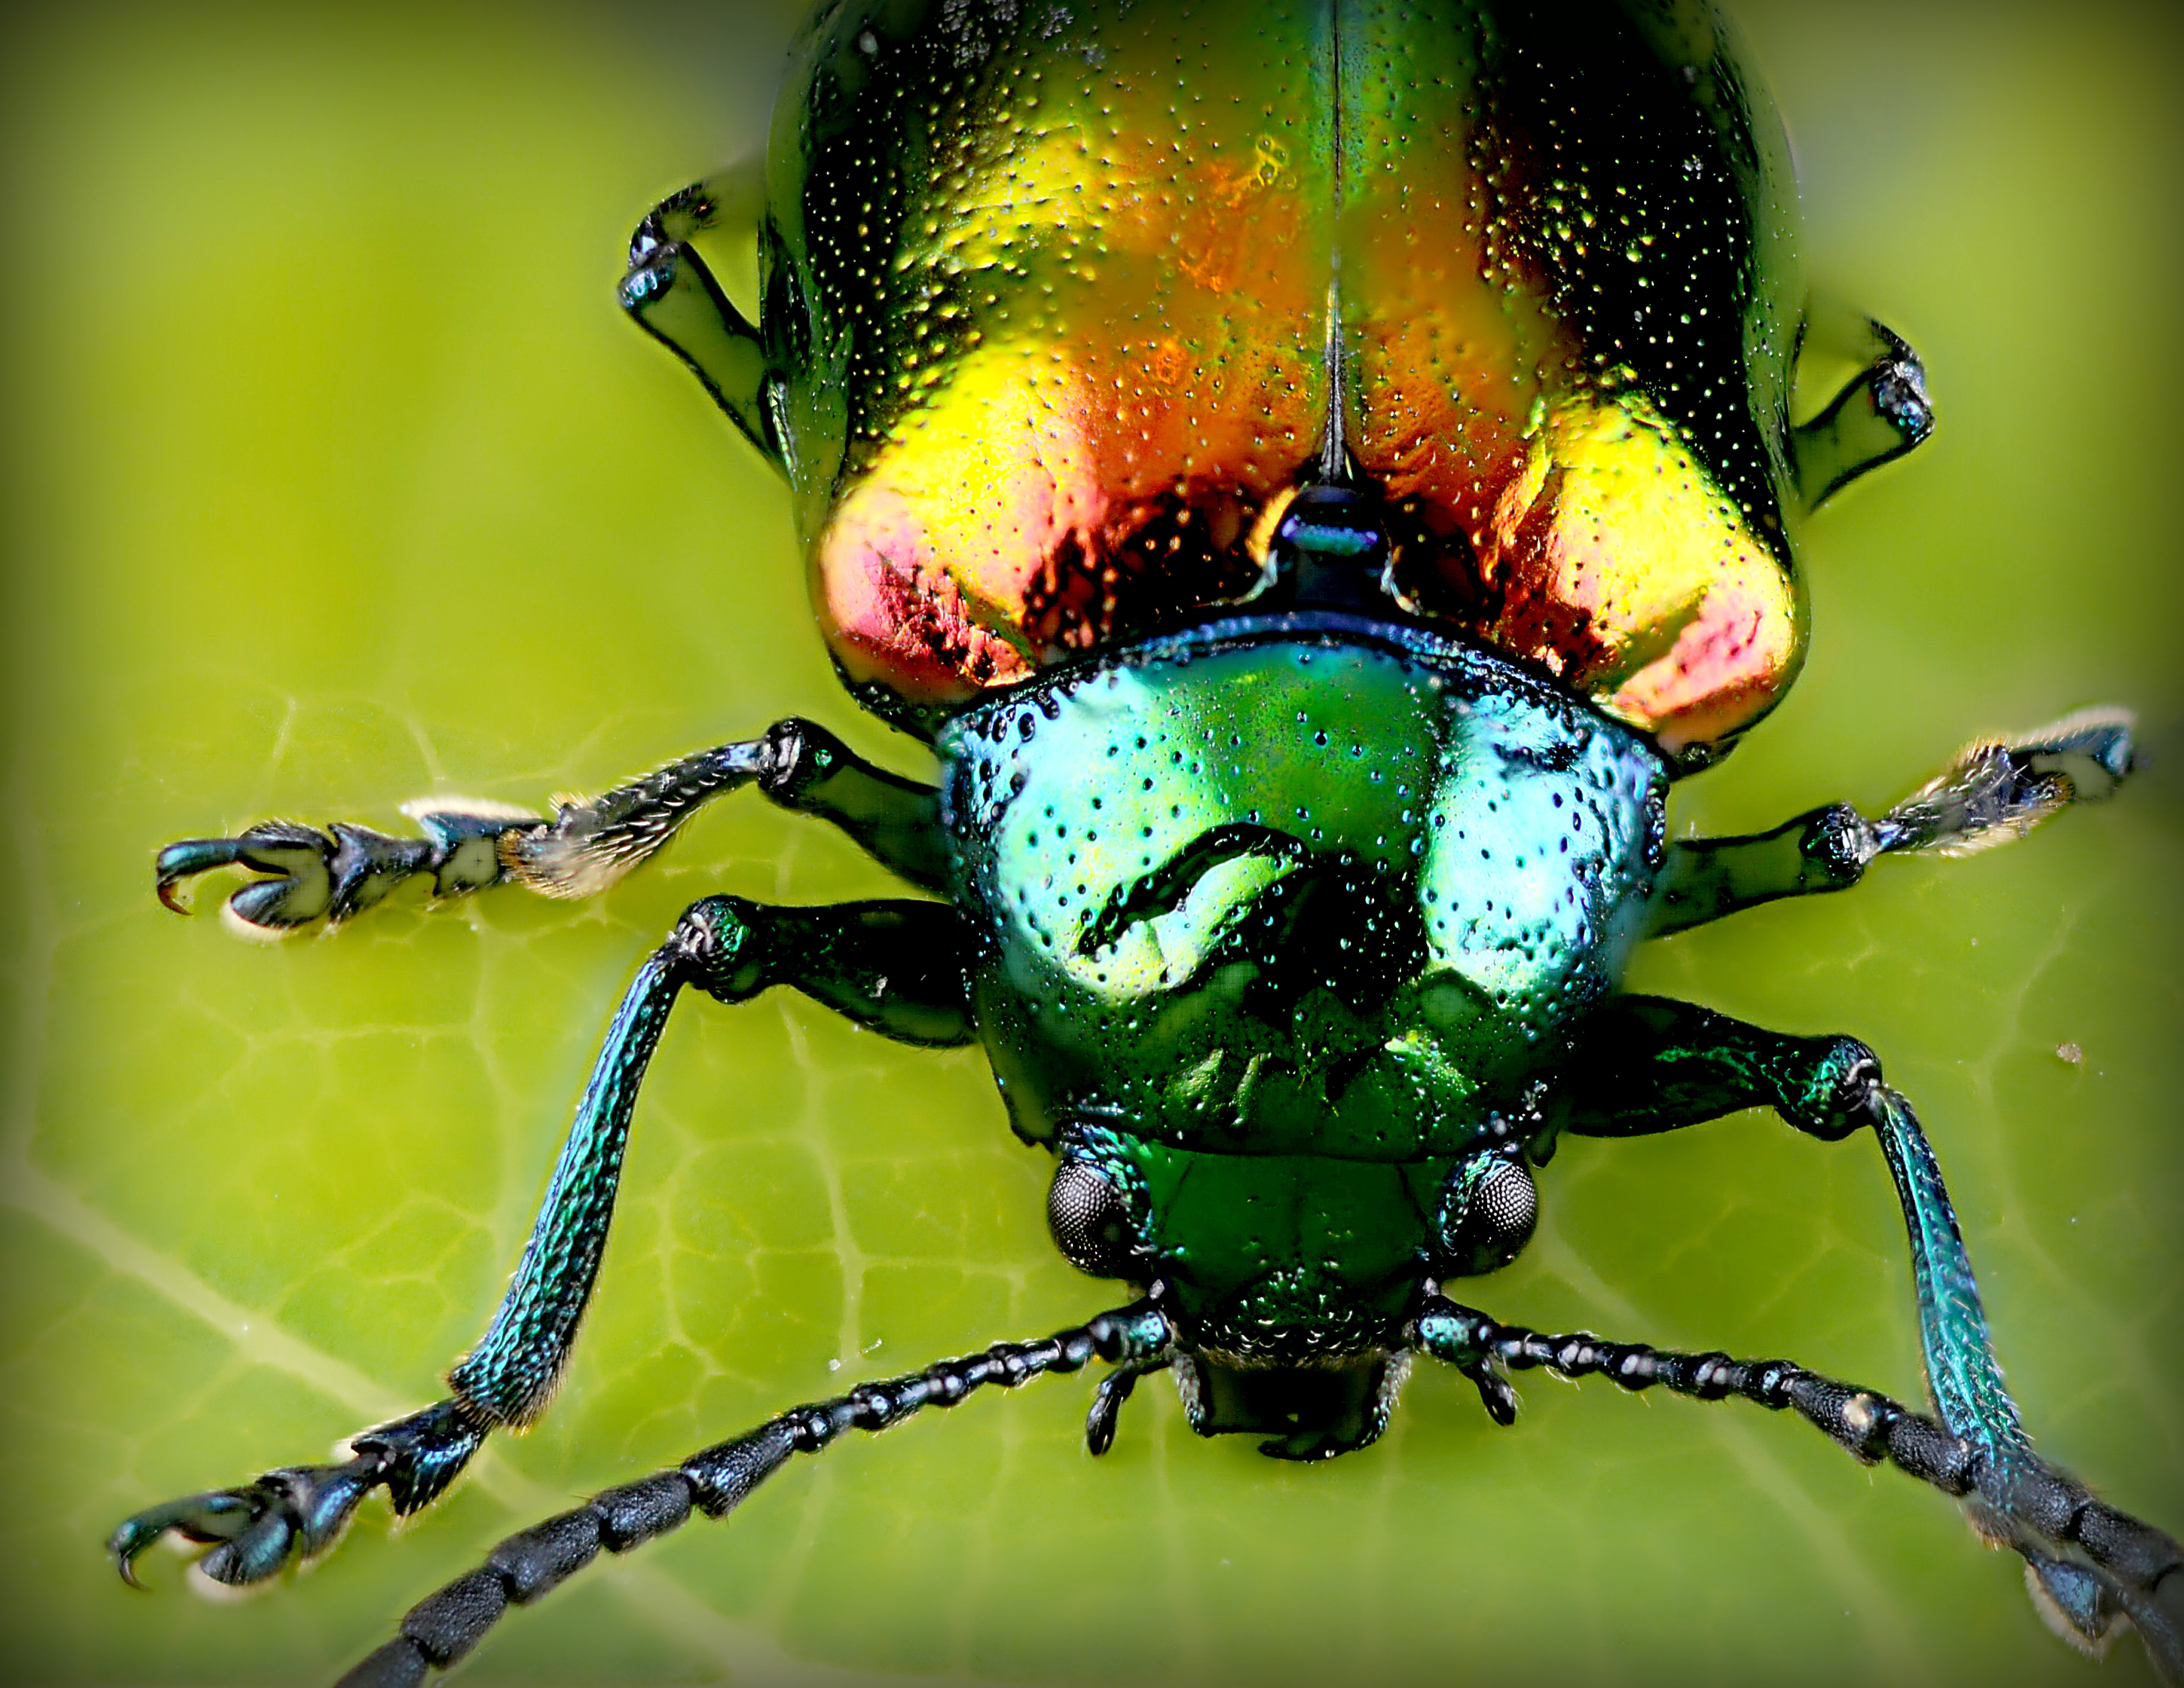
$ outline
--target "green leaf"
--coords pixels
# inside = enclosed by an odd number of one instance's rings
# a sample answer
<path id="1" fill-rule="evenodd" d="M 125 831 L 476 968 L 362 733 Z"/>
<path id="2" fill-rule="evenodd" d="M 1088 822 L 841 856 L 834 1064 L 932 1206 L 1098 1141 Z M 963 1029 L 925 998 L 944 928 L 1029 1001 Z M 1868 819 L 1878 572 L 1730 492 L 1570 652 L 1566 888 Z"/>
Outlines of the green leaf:
<path id="1" fill-rule="evenodd" d="M 842 697 L 810 628 L 783 494 L 677 369 L 614 310 L 618 243 L 645 206 L 754 134 L 784 16 L 643 19 L 508 6 L 449 14 L 84 8 L 10 25 L 7 100 L 18 259 L 8 330 L 10 785 L 0 917 L 13 1033 L 0 1191 L 0 1652 L 19 1680 L 279 1683 L 332 1674 L 504 1533 L 805 1398 L 1092 1312 L 1109 1292 L 1062 1267 L 1043 1234 L 1044 1162 L 1010 1138 L 979 1059 L 892 1048 L 794 1000 L 682 1009 L 654 1068 L 598 1305 L 556 1410 L 399 1534 L 375 1506 L 326 1563 L 241 1607 L 191 1600 L 164 1563 L 142 1598 L 114 1581 L 98 1543 L 127 1512 L 323 1452 L 360 1424 L 429 1400 L 499 1293 L 614 998 L 682 905 L 714 888 L 800 902 L 881 893 L 889 882 L 839 838 L 750 800 L 705 816 L 664 861 L 586 906 L 502 894 L 427 914 L 411 903 L 270 950 L 162 912 L 149 895 L 153 849 L 275 816 L 394 824 L 403 799 L 441 792 L 533 803 L 803 711 L 906 771 L 921 760 Z M 2180 581 L 2170 410 L 2180 384 L 2177 42 L 2118 3 L 2038 30 L 2030 12 L 1773 4 L 1746 10 L 1801 144 L 1817 274 L 1908 334 L 1931 367 L 1942 425 L 1931 447 L 1847 495 L 1813 527 L 1814 655 L 1792 699 L 1727 766 L 1680 794 L 1679 829 L 1757 827 L 1830 799 L 1886 804 L 1971 737 L 2110 699 L 2140 709 L 2158 759 L 2122 799 L 1975 861 L 1886 862 L 1853 894 L 1773 908 L 1657 947 L 1636 981 L 1791 1029 L 1864 1036 L 1919 1106 L 1951 1175 L 2013 1384 L 2044 1449 L 2129 1510 L 2184 1525 L 2184 1144 L 2180 1144 Z M 1946 1501 L 1759 1412 L 1529 1381 L 1518 1426 L 1496 1431 L 1460 1379 L 1423 1370 L 1381 1447 L 1307 1469 L 1190 1436 L 1158 1379 L 1140 1390 L 1104 1462 L 1082 1451 L 1084 1380 L 1055 1380 L 799 1462 L 738 1516 L 600 1567 L 495 1632 L 467 1681 L 951 1680 L 2090 1681 Z M 1870 1143 L 1819 1145 L 1755 1116 L 1644 1143 L 1571 1145 L 1545 1176 L 1540 1241 L 1477 1298 L 1505 1318 L 1799 1360 L 1915 1399 L 1918 1369 L 1899 1220 Z M 2103 1681 L 2147 1680 L 2131 1642 Z"/>

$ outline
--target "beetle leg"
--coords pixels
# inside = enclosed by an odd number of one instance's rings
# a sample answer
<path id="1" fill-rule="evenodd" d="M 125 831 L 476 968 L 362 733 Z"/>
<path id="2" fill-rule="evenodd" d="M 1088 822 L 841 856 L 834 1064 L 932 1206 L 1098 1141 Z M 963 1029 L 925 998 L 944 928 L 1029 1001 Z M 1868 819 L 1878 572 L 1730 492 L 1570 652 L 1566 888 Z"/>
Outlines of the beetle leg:
<path id="1" fill-rule="evenodd" d="M 655 208 L 641 222 L 630 242 L 628 270 L 619 287 L 620 302 L 638 325 L 680 358 L 734 423 L 777 470 L 785 467 L 784 454 L 767 409 L 775 376 L 759 330 L 733 304 L 690 242 L 700 233 L 724 225 L 755 228 L 763 209 L 762 160 L 755 161 L 680 191 Z"/>
<path id="2" fill-rule="evenodd" d="M 698 805 L 751 781 L 777 805 L 825 820 L 842 829 L 883 864 L 915 885 L 939 890 L 947 880 L 946 844 L 938 824 L 935 788 L 896 776 L 857 756 L 830 733 L 810 721 L 791 716 L 776 723 L 758 739 L 730 743 L 695 755 L 588 802 L 561 805 L 555 817 L 511 833 L 500 848 L 505 877 L 546 895 L 574 898 L 600 892 L 662 847 Z"/>
<path id="3" fill-rule="evenodd" d="M 551 897 L 576 898 L 599 894 L 664 846 L 704 803 L 753 782 L 777 805 L 832 822 L 900 876 L 930 889 L 945 883 L 945 844 L 937 825 L 935 790 L 863 761 L 827 731 L 803 719 L 784 718 L 757 739 L 732 742 L 685 757 L 589 800 L 562 802 L 550 818 L 485 803 L 426 799 L 404 807 L 426 836 L 404 839 L 342 822 L 321 832 L 289 822 L 265 822 L 233 838 L 187 840 L 166 846 L 156 858 L 156 893 L 168 907 L 184 911 L 176 889 L 182 880 L 222 866 L 241 866 L 272 877 L 248 884 L 229 897 L 226 916 L 252 934 L 276 936 L 321 919 L 336 924 L 376 902 L 406 879 L 429 872 L 436 896 L 447 897 L 511 881 Z"/>
<path id="4" fill-rule="evenodd" d="M 646 1067 L 677 994 L 688 985 L 725 1002 L 741 1002 L 776 984 L 788 984 L 846 1017 L 898 1040 L 934 1046 L 964 1042 L 972 1034 L 963 975 L 960 916 L 947 905 L 890 901 L 783 910 L 719 895 L 694 904 L 663 945 L 640 968 L 612 1022 L 515 1277 L 487 1333 L 448 1375 L 451 1396 L 409 1418 L 354 1437 L 349 1461 L 334 1466 L 284 1468 L 236 1489 L 192 1496 L 126 1519 L 110 1537 L 108 1549 L 128 1579 L 136 1556 L 164 1534 L 214 1545 L 200 1563 L 203 1573 L 223 1583 L 248 1584 L 274 1574 L 293 1552 L 309 1556 L 332 1544 L 365 1495 L 383 1485 L 398 1513 L 417 1510 L 438 1496 L 495 1428 L 526 1425 L 543 1411 L 559 1380 L 595 1281 L 610 1223 L 634 1105 Z"/>
<path id="5" fill-rule="evenodd" d="M 447 1668 L 468 1653 L 510 1605 L 526 1605 L 562 1583 L 604 1550 L 616 1554 L 680 1527 L 695 1510 L 713 1519 L 725 1517 L 795 1453 L 819 1453 L 848 1430 L 883 1431 L 929 1407 L 950 1407 L 989 1384 L 1012 1389 L 1047 1373 L 1072 1373 L 1097 1357 L 1128 1372 L 1168 1349 L 1174 1339 L 1164 1315 L 1147 1301 L 1100 1315 L 1039 1342 L 998 1344 L 975 1356 L 939 1362 L 916 1373 L 858 1387 L 841 1396 L 793 1408 L 742 1435 L 697 1452 L 673 1468 L 601 1493 L 584 1505 L 509 1537 L 490 1551 L 482 1565 L 419 1602 L 402 1620 L 398 1634 L 341 1679 L 343 1688 L 415 1688 L 432 1668 Z"/>
<path id="6" fill-rule="evenodd" d="M 2084 1486 L 2036 1455 L 2001 1376 L 1967 1251 L 1935 1156 L 1907 1100 L 1884 1083 L 1877 1057 L 1855 1039 L 1789 1037 L 1664 998 L 1612 999 L 1580 1033 L 1585 1056 L 1579 1078 L 1557 1102 L 1568 1129 L 1591 1135 L 1635 1135 L 1671 1129 L 1750 1106 L 1772 1106 L 1802 1132 L 1832 1140 L 1868 1126 L 1880 1143 L 1906 1218 L 1927 1383 L 1940 1418 L 1937 1426 L 1862 1390 L 1827 1410 L 1842 1416 L 1836 1429 L 1775 1382 L 1763 1405 L 1793 1405 L 1864 1458 L 1887 1457 L 1964 1499 L 1975 1529 L 1991 1540 L 2012 1546 L 2026 1559 L 2036 1600 L 2090 1644 L 2101 1641 L 2120 1614 L 2137 1625 L 2165 1679 L 2184 1683 L 2184 1550 L 2172 1538 L 2094 1500 Z M 1962 1451 L 1935 1453 L 1934 1432 L 1942 1431 Z M 1911 1426 L 1903 1452 L 1893 1445 L 1898 1420 Z M 1762 1399 L 1739 1382 L 1713 1390 Z M 1584 1367 L 1615 1374 L 1616 1361 Z M 1590 1339 L 1536 1339 L 1549 1345 Z M 1721 1357 L 1689 1362 L 1705 1369 Z"/>
<path id="7" fill-rule="evenodd" d="M 1876 1391 L 1828 1378 L 1786 1361 L 1736 1360 L 1719 1351 L 1694 1354 L 1601 1339 L 1589 1334 L 1548 1334 L 1500 1324 L 1481 1312 L 1435 1297 L 1423 1309 L 1407 1333 L 1413 1347 L 1476 1376 L 1483 1368 L 1544 1368 L 1572 1380 L 1602 1374 L 1633 1393 L 1657 1385 L 1708 1401 L 1737 1396 L 1777 1412 L 1789 1407 L 1864 1463 L 1889 1462 L 1965 1502 L 1983 1533 L 2019 1548 L 2042 1613 L 2060 1618 L 2082 1646 L 2098 1646 L 2126 1617 L 2140 1630 L 2158 1676 L 2165 1683 L 2184 1683 L 2184 1548 L 2170 1536 L 2098 1501 L 2081 1485 L 2020 1448 L 2007 1457 L 1980 1435 L 1965 1435 Z M 1994 1511 L 2006 1495 L 2008 1511 Z"/>
<path id="8" fill-rule="evenodd" d="M 1808 510 L 1816 509 L 1842 487 L 1872 470 L 1914 449 L 1930 435 L 1935 421 L 1921 361 L 1908 344 L 1882 324 L 1866 319 L 1857 354 L 1870 360 L 1816 417 L 1791 431 L 1791 448 L 1798 492 Z"/>
<path id="9" fill-rule="evenodd" d="M 1753 836 L 1688 840 L 1673 844 L 1652 901 L 1646 936 L 1659 936 L 1686 929 L 1752 906 L 1790 896 L 1841 890 L 1858 883 L 1875 856 L 1893 852 L 1974 853 L 2020 837 L 2073 802 L 2105 799 L 2132 771 L 2132 716 L 2120 709 L 2087 710 L 2011 740 L 1975 742 L 1965 747 L 1942 773 L 1875 820 L 1867 820 L 1847 805 L 1831 805 Z"/>
<path id="10" fill-rule="evenodd" d="M 1772 1107 L 1799 1130 L 1825 1140 L 1840 1140 L 1867 1123 L 1864 1111 L 1867 1088 L 1880 1072 L 1877 1058 L 1868 1046 L 1847 1036 L 1804 1038 L 1772 1032 L 1705 1008 L 1671 999 L 1629 994 L 1609 998 L 1574 1034 L 1580 1059 L 1549 1101 L 1553 1128 L 1588 1136 L 1639 1137 L 1680 1128 L 1748 1107 Z"/>
<path id="11" fill-rule="evenodd" d="M 170 1534 L 192 1544 L 213 1544 L 198 1561 L 196 1570 L 219 1584 L 244 1587 L 275 1574 L 292 1555 L 311 1557 L 334 1546 L 365 1494 L 385 1485 L 398 1513 L 415 1510 L 434 1499 L 480 1447 L 491 1425 L 456 1400 L 444 1400 L 404 1418 L 359 1434 L 349 1440 L 350 1458 L 336 1465 L 281 1468 L 235 1489 L 196 1494 L 151 1508 L 125 1521 L 111 1535 L 106 1546 L 123 1579 L 136 1586 L 135 1560 L 151 1544 Z"/>

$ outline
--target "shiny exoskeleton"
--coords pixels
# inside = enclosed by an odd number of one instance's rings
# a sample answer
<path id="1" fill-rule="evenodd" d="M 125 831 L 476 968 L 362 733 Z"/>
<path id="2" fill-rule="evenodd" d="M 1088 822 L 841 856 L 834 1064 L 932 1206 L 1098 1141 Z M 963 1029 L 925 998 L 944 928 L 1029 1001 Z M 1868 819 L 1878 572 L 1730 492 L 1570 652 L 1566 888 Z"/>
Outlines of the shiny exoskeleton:
<path id="1" fill-rule="evenodd" d="M 1789 393 L 1806 321 L 1782 136 L 1722 19 L 1699 7 L 1306 1 L 1196 7 L 839 0 L 806 28 L 764 163 L 674 195 L 639 226 L 621 298 L 790 482 L 822 635 L 856 697 L 933 747 L 938 785 L 899 778 L 794 719 L 536 818 L 422 804 L 418 838 L 275 822 L 162 851 L 158 889 L 226 864 L 257 872 L 226 909 L 261 932 L 343 920 L 421 874 L 443 896 L 513 880 L 553 896 L 591 894 L 660 848 L 701 802 L 744 785 L 842 828 L 927 897 L 809 909 L 706 897 L 641 967 L 614 1021 L 507 1299 L 437 1404 L 352 1438 L 348 1457 L 153 1507 L 114 1534 L 122 1571 L 163 1534 L 205 1544 L 204 1573 L 243 1585 L 326 1546 L 373 1489 L 408 1513 L 442 1492 L 493 1431 L 545 1408 L 594 1284 L 641 1078 L 675 998 L 688 987 L 733 1003 L 781 983 L 905 1043 L 983 1045 L 1016 1133 L 1055 1156 L 1048 1218 L 1063 1255 L 1136 1298 L 1044 1341 L 1006 1345 L 800 1408 L 517 1535 L 415 1610 L 351 1680 L 415 1683 L 594 1557 L 732 1507 L 790 1456 L 998 1384 L 1106 1361 L 1086 1433 L 1100 1452 L 1138 1377 L 1170 1368 L 1196 1430 L 1258 1434 L 1270 1454 L 1317 1459 L 1372 1441 L 1417 1354 L 1459 1368 L 1502 1423 L 1515 1412 L 1506 1370 L 1534 1367 L 1795 1411 L 1864 1461 L 1885 1459 L 1964 1500 L 1975 1529 L 2022 1553 L 2050 1616 L 2089 1645 L 2133 1623 L 2165 1678 L 2184 1680 L 2184 1550 L 2039 1459 L 2002 1386 L 1961 1237 L 1919 1122 L 1854 1039 L 1790 1037 L 1618 986 L 1634 944 L 1774 899 L 1847 888 L 1884 852 L 1978 848 L 2113 788 L 2131 767 L 2128 716 L 2092 710 L 2012 742 L 1974 745 L 1923 790 L 1876 819 L 1836 805 L 1751 837 L 1668 842 L 1666 794 L 1766 713 L 1797 673 L 1804 627 L 1792 533 L 1805 511 L 1931 427 L 1918 360 L 1878 324 L 1838 338 L 1866 367 L 1817 417 L 1792 426 Z M 1524 1249 L 1557 1137 L 1660 1132 L 1758 1104 L 1819 1139 L 1874 1133 L 1906 1212 L 1932 1414 L 1793 1366 L 1505 1327 L 1453 1294 Z M 722 292 L 704 249 L 756 224 L 762 292 L 755 325 Z"/>

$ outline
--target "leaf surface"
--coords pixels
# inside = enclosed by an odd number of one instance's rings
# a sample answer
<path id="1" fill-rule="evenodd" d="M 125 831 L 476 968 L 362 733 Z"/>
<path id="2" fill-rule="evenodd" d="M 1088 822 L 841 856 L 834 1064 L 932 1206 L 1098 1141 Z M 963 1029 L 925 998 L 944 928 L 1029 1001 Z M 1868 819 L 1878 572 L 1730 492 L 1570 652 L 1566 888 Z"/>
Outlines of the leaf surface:
<path id="1" fill-rule="evenodd" d="M 1082 1316 L 1103 1302 L 1045 1239 L 1043 1161 L 1011 1139 L 979 1057 L 894 1049 L 795 1000 L 680 1011 L 648 1084 L 601 1294 L 556 1410 L 398 1534 L 371 1507 L 330 1561 L 242 1607 L 121 1590 L 97 1550 L 115 1519 L 156 1500 L 308 1459 L 359 1425 L 428 1400 L 499 1295 L 614 999 L 681 906 L 715 888 L 793 902 L 884 894 L 889 882 L 841 839 L 754 801 L 722 805 L 656 866 L 586 906 L 505 894 L 429 913 L 411 903 L 269 950 L 153 903 L 152 850 L 271 816 L 394 825 L 403 799 L 447 791 L 532 804 L 802 711 L 907 772 L 921 761 L 841 696 L 808 625 L 783 495 L 668 359 L 616 319 L 617 245 L 644 205 L 750 136 L 788 20 L 492 8 L 348 19 L 95 6 L 11 27 L 12 207 L 27 265 L 9 315 L 11 791 L 1 914 L 14 1030 L 0 1212 L 0 1654 L 24 1681 L 275 1683 L 332 1674 L 505 1532 L 804 1398 Z M 2121 1506 L 2184 1528 L 2184 947 L 2180 563 L 2170 413 L 2180 382 L 2178 42 L 2126 5 L 1981 14 L 1773 3 L 1745 10 L 1801 146 L 1816 274 L 1910 336 L 1933 370 L 1942 432 L 1813 526 L 1814 655 L 1791 701 L 1724 767 L 1679 793 L 1678 830 L 1747 830 L 1840 797 L 1874 810 L 1917 784 L 1964 738 L 2112 699 L 2141 710 L 2157 760 L 2123 799 L 1975 861 L 1887 863 L 1855 894 L 1767 910 L 1649 951 L 1635 981 L 1790 1029 L 1863 1036 L 1920 1106 L 1951 1176 L 2013 1383 L 2042 1446 Z M 1139 1391 L 1106 1460 L 1082 1451 L 1083 1381 L 1053 1381 L 800 1463 L 737 1517 L 603 1567 L 498 1630 L 463 1679 L 480 1683 L 894 1681 L 2090 1681 L 1945 1501 L 1759 1412 L 1528 1381 L 1519 1426 L 1496 1431 L 1459 1379 L 1421 1370 L 1384 1446 L 1309 1469 L 1192 1438 L 1160 1380 Z M 1644 1143 L 1570 1145 L 1546 1174 L 1540 1240 L 1476 1297 L 1506 1319 L 1799 1360 L 1916 1399 L 1919 1383 L 1900 1224 L 1870 1145 L 1818 1145 L 1755 1116 Z M 2148 1680 L 2128 1643 L 2103 1682 Z"/>

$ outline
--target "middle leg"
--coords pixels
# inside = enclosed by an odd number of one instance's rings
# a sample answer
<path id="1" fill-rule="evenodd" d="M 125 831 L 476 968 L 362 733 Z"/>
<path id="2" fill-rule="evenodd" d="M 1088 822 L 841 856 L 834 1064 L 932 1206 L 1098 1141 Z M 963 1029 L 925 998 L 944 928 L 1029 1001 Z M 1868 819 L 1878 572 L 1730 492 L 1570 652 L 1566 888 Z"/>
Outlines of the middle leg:
<path id="1" fill-rule="evenodd" d="M 293 822 L 264 821 L 232 837 L 182 840 L 162 849 L 155 861 L 155 892 L 167 907 L 184 912 L 177 891 L 183 880 L 230 865 L 266 876 L 235 890 L 225 914 L 247 933 L 275 936 L 320 920 L 336 925 L 376 903 L 404 882 L 429 876 L 434 896 L 446 898 L 513 882 L 553 898 L 597 895 L 662 848 L 703 805 L 752 783 L 777 805 L 831 822 L 901 877 L 928 889 L 943 890 L 947 870 L 933 789 L 868 763 L 816 724 L 794 717 L 777 721 L 757 739 L 733 741 L 683 757 L 591 799 L 561 801 L 550 816 L 454 798 L 405 806 L 424 837 L 398 838 L 349 822 L 332 822 L 323 832 Z"/>
<path id="2" fill-rule="evenodd" d="M 2132 771 L 2132 718 L 2126 710 L 2090 710 L 2008 741 L 1978 741 L 1964 748 L 1942 773 L 1876 819 L 1869 819 L 1845 803 L 1815 810 L 1764 833 L 1739 837 L 1688 839 L 1670 844 L 1649 913 L 1647 936 L 1666 936 L 1774 900 L 1848 889 L 1881 855 L 1897 853 L 1970 854 L 2020 837 L 2074 802 L 2104 800 Z"/>

